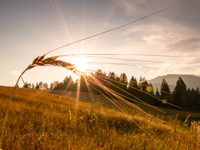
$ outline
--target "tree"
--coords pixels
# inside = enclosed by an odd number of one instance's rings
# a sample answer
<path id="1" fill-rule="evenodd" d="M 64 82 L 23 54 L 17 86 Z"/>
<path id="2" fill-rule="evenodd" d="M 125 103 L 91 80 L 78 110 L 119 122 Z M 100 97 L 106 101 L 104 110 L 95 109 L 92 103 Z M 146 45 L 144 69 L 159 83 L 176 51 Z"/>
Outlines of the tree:
<path id="1" fill-rule="evenodd" d="M 135 88 L 139 89 L 137 79 L 132 76 L 130 81 L 129 84 L 129 89 L 130 89 L 132 88 L 130 87 Z"/>
<path id="2" fill-rule="evenodd" d="M 66 90 L 70 91 L 74 90 L 74 84 L 73 80 L 71 76 L 69 78 L 67 75 L 63 81 L 63 90 Z"/>
<path id="3" fill-rule="evenodd" d="M 173 93 L 175 101 L 175 105 L 176 104 L 184 108 L 187 106 L 185 95 L 186 93 L 186 86 L 184 82 L 180 76 L 176 84 L 176 86 Z"/>
<path id="4" fill-rule="evenodd" d="M 160 98 L 158 97 L 160 97 L 160 94 L 157 87 L 156 92 L 156 97 Z"/>
<path id="5" fill-rule="evenodd" d="M 36 83 L 35 89 L 39 89 L 39 85 L 40 84 Z"/>
<path id="6" fill-rule="evenodd" d="M 83 75 L 81 75 L 77 84 L 81 84 L 79 85 L 80 87 L 80 91 L 83 92 L 88 92 L 89 91 L 88 88 L 89 90 L 89 85 L 86 83 L 88 83 L 87 80 L 87 76 Z"/>
<path id="7" fill-rule="evenodd" d="M 92 92 L 99 94 L 102 93 L 102 94 L 106 94 L 106 93 L 103 87 L 107 85 L 108 87 L 109 85 L 107 82 L 108 77 L 106 75 L 104 71 L 104 74 L 101 70 L 97 70 L 94 74 L 92 74 L 88 77 L 87 78 L 89 84 L 92 85 L 92 88 L 89 89 L 93 91 Z M 112 74 L 111 77 L 112 79 Z"/>
<path id="8" fill-rule="evenodd" d="M 142 91 L 144 84 L 145 86 L 145 81 L 146 81 L 145 77 L 140 77 L 139 82 L 139 87 Z"/>
<path id="9" fill-rule="evenodd" d="M 25 82 L 23 86 L 23 88 L 30 88 L 30 84 L 26 82 Z"/>
<path id="10" fill-rule="evenodd" d="M 130 82 L 129 80 L 128 92 L 138 98 L 139 98 L 140 92 L 138 91 L 139 89 L 137 79 L 132 76 Z"/>
<path id="11" fill-rule="evenodd" d="M 124 73 L 123 72 L 120 76 L 120 80 L 121 84 L 119 84 L 119 87 L 123 90 L 127 91 L 127 86 L 128 82 L 127 75 Z M 122 91 L 122 93 L 123 93 L 123 92 Z"/>
<path id="12" fill-rule="evenodd" d="M 39 82 L 39 89 L 43 89 L 43 82 Z"/>
<path id="13" fill-rule="evenodd" d="M 164 78 L 161 84 L 160 97 L 161 99 L 165 99 L 169 98 L 169 97 L 171 94 L 168 84 Z"/>
<path id="14" fill-rule="evenodd" d="M 44 90 L 48 89 L 48 84 L 46 83 L 43 84 L 43 89 L 46 89 Z"/>
<path id="15" fill-rule="evenodd" d="M 59 83 L 59 81 L 55 81 L 51 83 L 50 86 L 51 91 L 52 90 L 57 90 L 55 89 Z"/>
<path id="16" fill-rule="evenodd" d="M 106 87 L 107 87 L 112 90 L 116 92 L 120 92 L 120 90 L 116 87 L 119 87 L 120 78 L 113 72 L 109 72 L 109 74 L 107 78 L 108 78 L 107 82 L 105 83 Z M 111 95 L 109 94 L 108 94 L 109 96 Z"/>

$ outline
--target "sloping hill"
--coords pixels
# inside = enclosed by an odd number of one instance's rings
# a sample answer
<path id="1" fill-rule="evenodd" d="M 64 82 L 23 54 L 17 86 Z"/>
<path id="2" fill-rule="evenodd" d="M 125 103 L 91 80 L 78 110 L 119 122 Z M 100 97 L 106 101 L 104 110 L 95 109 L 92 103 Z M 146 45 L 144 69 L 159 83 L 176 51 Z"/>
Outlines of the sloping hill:
<path id="1" fill-rule="evenodd" d="M 141 115 L 136 112 L 132 115 L 123 113 L 115 110 L 102 107 L 98 105 L 90 104 L 82 102 L 79 102 L 65 96 L 54 95 L 41 90 L 23 89 L 17 88 L 13 99 L 11 101 L 10 96 L 13 88 L 0 86 L 0 149 L 6 150 L 13 149 L 74 149 L 132 149 L 200 149 L 199 132 L 199 126 L 196 122 L 192 124 L 191 128 L 178 127 L 182 124 L 176 124 L 177 126 L 172 125 L 146 116 Z M 173 124 L 175 120 L 171 120 Z"/>
<path id="2" fill-rule="evenodd" d="M 187 87 L 188 88 L 192 88 L 196 89 L 198 86 L 200 89 L 200 76 L 190 75 L 173 74 L 168 74 L 170 75 L 159 76 L 155 78 L 148 81 L 148 82 L 152 83 L 155 90 L 156 90 L 156 88 L 160 89 L 163 78 L 166 80 L 169 86 L 171 91 L 173 91 L 176 85 L 176 83 L 179 77 L 181 77 L 185 83 Z"/>
<path id="3" fill-rule="evenodd" d="M 155 116 L 159 116 L 163 119 L 167 120 L 170 118 L 175 118 L 177 113 L 179 114 L 179 119 L 184 120 L 186 119 L 188 115 L 190 115 L 189 120 L 200 120 L 200 113 L 196 112 L 189 112 L 176 109 L 159 108 L 161 110 L 165 112 L 166 113 L 163 113 L 151 107 L 144 105 L 145 104 L 134 103 L 135 105 L 139 107 L 146 112 L 150 114 Z M 80 92 L 79 95 L 79 101 L 86 102 L 92 104 L 97 104 L 97 105 L 109 108 L 118 110 L 118 108 L 111 102 L 103 96 L 86 92 Z M 71 91 L 53 90 L 46 90 L 45 92 L 57 95 L 70 97 L 76 101 L 77 96 L 77 92 L 75 91 Z M 121 106 L 119 107 L 130 113 L 132 112 L 133 109 L 134 108 L 127 105 L 123 105 L 119 100 L 113 99 L 111 100 Z"/>

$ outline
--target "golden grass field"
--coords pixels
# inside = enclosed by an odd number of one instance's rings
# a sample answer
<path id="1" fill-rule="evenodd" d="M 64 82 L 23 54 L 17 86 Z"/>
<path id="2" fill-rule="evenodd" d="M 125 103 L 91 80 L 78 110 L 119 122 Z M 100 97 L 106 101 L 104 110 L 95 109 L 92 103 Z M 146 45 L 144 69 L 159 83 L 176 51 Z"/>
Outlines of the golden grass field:
<path id="1" fill-rule="evenodd" d="M 189 116 L 188 120 L 200 120 L 200 113 L 198 112 L 191 112 L 179 109 L 173 109 L 163 108 L 159 108 L 159 109 L 164 111 L 165 113 L 165 114 L 160 112 L 155 109 L 152 109 L 151 107 L 143 105 L 138 103 L 133 103 L 143 109 L 145 111 L 152 115 L 157 116 L 160 118 L 164 118 L 165 120 L 174 119 L 175 119 L 176 115 L 177 114 L 178 114 L 178 118 L 183 121 Z M 80 97 L 80 101 L 89 103 L 101 105 L 101 106 L 110 108 L 115 109 L 117 109 L 114 105 L 103 96 L 102 95 L 98 95 L 86 92 L 80 92 L 79 97 Z M 77 96 L 77 92 L 75 91 L 71 91 L 53 90 L 46 90 L 45 92 L 57 95 L 70 97 L 72 98 L 76 98 Z M 131 111 L 127 104 L 126 108 L 127 106 L 128 111 Z"/>
<path id="2" fill-rule="evenodd" d="M 172 119 L 167 123 L 143 115 L 133 111 L 129 114 L 125 114 L 115 109 L 104 107 L 98 104 L 93 104 L 85 102 L 77 102 L 74 98 L 70 98 L 66 96 L 51 94 L 47 91 L 28 89 L 21 89 L 17 88 L 14 94 L 14 99 L 10 99 L 13 88 L 0 86 L 0 133 L 1 137 L 0 142 L 0 149 L 6 150 L 15 149 L 67 149 L 71 150 L 76 149 L 80 149 L 84 150 L 91 149 L 132 149 L 151 149 L 159 150 L 164 149 L 181 149 L 183 150 L 200 149 L 200 123 L 192 122 L 191 126 Z M 171 123 L 177 122 L 176 126 Z"/>

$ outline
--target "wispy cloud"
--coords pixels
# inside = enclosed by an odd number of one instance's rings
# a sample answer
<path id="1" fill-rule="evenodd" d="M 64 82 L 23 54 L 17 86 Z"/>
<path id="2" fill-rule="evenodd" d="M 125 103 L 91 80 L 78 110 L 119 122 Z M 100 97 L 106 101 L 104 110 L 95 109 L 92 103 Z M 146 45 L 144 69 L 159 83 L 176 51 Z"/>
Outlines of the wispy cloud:
<path id="1" fill-rule="evenodd" d="M 172 49 L 183 51 L 186 51 L 191 52 L 191 50 L 194 51 L 198 51 L 200 47 L 200 36 L 198 37 L 192 37 L 178 41 L 178 42 L 171 44 L 169 44 L 169 47 Z"/>
<path id="2" fill-rule="evenodd" d="M 143 24 L 134 25 L 134 27 L 125 34 L 139 34 L 140 38 L 148 44 L 162 44 L 166 46 L 170 50 L 180 51 L 187 52 L 188 50 L 192 51 L 196 51 L 200 45 L 199 41 L 200 37 L 198 33 L 200 33 L 200 28 L 199 30 L 200 22 L 199 16 L 200 12 L 199 5 L 200 7 L 200 0 L 193 0 L 189 1 L 185 0 L 171 0 L 167 1 L 161 0 L 162 1 L 154 0 L 149 1 L 145 0 L 138 0 L 134 1 L 130 0 L 116 0 L 119 4 L 125 11 L 128 14 L 134 16 L 142 16 L 148 12 L 152 12 L 160 9 L 167 8 L 167 11 L 152 17 L 145 20 Z"/>

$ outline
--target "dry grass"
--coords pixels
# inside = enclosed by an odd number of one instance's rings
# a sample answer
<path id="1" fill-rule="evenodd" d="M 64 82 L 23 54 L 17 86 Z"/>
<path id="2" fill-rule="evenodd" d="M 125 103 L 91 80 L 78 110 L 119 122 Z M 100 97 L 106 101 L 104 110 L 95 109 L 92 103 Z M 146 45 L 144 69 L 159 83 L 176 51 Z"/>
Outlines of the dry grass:
<path id="1" fill-rule="evenodd" d="M 200 118 L 200 113 L 196 112 L 192 112 L 175 109 L 161 108 L 162 107 L 158 108 L 166 113 L 163 113 L 146 105 L 141 104 L 137 103 L 133 103 L 136 105 L 146 112 L 150 114 L 158 117 L 158 118 L 166 120 L 172 122 L 175 120 L 176 114 L 178 114 L 178 120 L 179 118 L 180 122 L 189 121 L 199 120 Z M 98 95 L 86 92 L 81 92 L 79 93 L 80 101 L 89 103 L 101 105 L 101 106 L 110 108 L 115 109 L 116 107 L 102 95 Z M 71 91 L 53 90 L 46 90 L 45 92 L 58 95 L 61 96 L 66 96 L 76 98 L 77 94 L 77 92 L 75 91 Z M 128 107 L 128 105 L 127 104 L 126 109 L 129 113 L 130 112 L 132 111 L 132 107 Z M 119 100 L 113 100 L 114 102 L 118 101 L 119 104 Z M 135 113 L 134 111 L 133 113 Z"/>
<path id="2" fill-rule="evenodd" d="M 199 143 L 200 145 L 199 136 L 200 132 L 198 123 L 194 122 L 190 128 L 180 128 L 178 125 L 174 136 L 174 126 L 167 125 L 146 117 L 138 115 L 126 115 L 113 109 L 104 108 L 97 105 L 80 102 L 77 110 L 76 107 L 76 102 L 72 99 L 64 97 L 45 93 L 39 90 L 23 89 L 17 89 L 14 98 L 10 99 L 12 88 L 0 87 L 0 127 L 2 127 L 8 107 L 10 111 L 8 115 L 1 147 L 3 149 L 85 149 L 160 149 L 199 149 Z M 134 122 L 138 124 L 147 132 L 152 136 L 148 136 L 136 126 Z M 0 134 L 3 132 L 0 128 Z"/>

